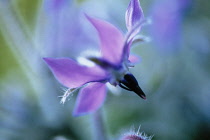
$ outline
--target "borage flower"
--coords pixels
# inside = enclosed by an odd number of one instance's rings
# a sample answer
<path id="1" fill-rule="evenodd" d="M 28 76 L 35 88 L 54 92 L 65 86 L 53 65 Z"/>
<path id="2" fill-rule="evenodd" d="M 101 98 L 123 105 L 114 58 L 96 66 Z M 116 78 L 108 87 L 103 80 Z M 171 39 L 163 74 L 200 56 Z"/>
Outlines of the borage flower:
<path id="1" fill-rule="evenodd" d="M 185 10 L 190 6 L 191 0 L 163 0 L 161 1 L 157 0 L 154 4 L 153 8 L 152 9 L 152 18 L 154 22 L 153 23 L 151 27 L 151 32 L 155 45 L 159 47 L 161 51 L 169 53 L 179 49 L 181 41 L 182 31 L 183 15 L 184 10 Z"/>
<path id="2" fill-rule="evenodd" d="M 145 95 L 139 86 L 137 81 L 133 75 L 129 71 L 129 67 L 134 66 L 134 61 L 137 59 L 133 59 L 134 57 L 130 55 L 130 48 L 132 43 L 135 39 L 134 37 L 138 34 L 144 21 L 143 12 L 141 8 L 138 0 L 131 0 L 126 12 L 125 19 L 128 32 L 125 36 L 116 27 L 109 23 L 105 21 L 91 17 L 86 15 L 87 18 L 97 31 L 100 39 L 101 58 L 93 57 L 87 58 L 97 65 L 90 67 L 81 65 L 76 61 L 72 59 L 66 58 L 44 58 L 44 59 L 53 73 L 60 83 L 69 88 L 60 101 L 64 103 L 68 95 L 74 91 L 81 88 L 81 89 L 77 98 L 76 105 L 74 112 L 74 115 L 81 115 L 87 113 L 92 112 L 96 110 L 101 106 L 105 99 L 106 95 L 106 84 L 108 81 L 111 85 L 116 86 L 118 85 L 126 90 L 133 91 L 141 97 L 141 98 L 146 99 Z"/>

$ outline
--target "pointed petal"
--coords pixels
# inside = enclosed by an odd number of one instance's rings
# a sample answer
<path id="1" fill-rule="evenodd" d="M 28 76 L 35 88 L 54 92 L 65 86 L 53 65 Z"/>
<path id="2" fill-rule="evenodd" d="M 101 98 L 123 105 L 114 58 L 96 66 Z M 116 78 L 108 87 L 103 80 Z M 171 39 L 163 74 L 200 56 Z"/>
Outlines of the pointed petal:
<path id="1" fill-rule="evenodd" d="M 143 20 L 144 18 L 143 11 L 140 5 L 140 4 L 139 0 L 131 0 L 127 9 L 125 16 L 126 24 L 128 31 L 128 32 L 125 38 L 125 43 L 123 51 L 123 55 L 122 58 L 124 59 L 128 59 L 130 51 L 130 48 L 134 40 L 134 37 L 140 32 L 141 28 L 142 25 L 147 22 L 147 20 Z"/>
<path id="2" fill-rule="evenodd" d="M 116 27 L 109 23 L 102 20 L 97 19 L 87 16 L 86 16 L 87 18 L 92 24 L 96 29 L 99 35 L 101 45 L 101 49 L 103 58 L 110 62 L 111 63 L 118 65 L 121 61 L 122 51 L 123 53 L 123 48 L 124 38 L 122 34 Z"/>
<path id="3" fill-rule="evenodd" d="M 88 67 L 79 65 L 78 63 L 71 59 L 65 58 L 56 59 L 52 58 L 44 58 L 45 62 L 46 62 L 56 78 L 57 78 L 58 81 L 64 85 L 70 88 L 74 88 L 79 87 L 86 83 L 94 81 L 98 81 L 105 80 L 107 77 L 105 71 L 97 67 Z"/>
<path id="4" fill-rule="evenodd" d="M 141 8 L 139 0 L 131 0 L 127 9 L 126 12 L 125 16 L 126 24 L 128 31 L 129 31 L 141 21 L 144 17 L 142 8 Z"/>
<path id="5" fill-rule="evenodd" d="M 77 102 L 76 105 L 74 112 L 75 117 L 76 116 L 81 115 L 95 111 L 102 105 L 105 99 L 106 95 L 106 88 L 105 83 L 101 83 L 95 82 L 97 83 L 91 83 L 86 87 L 81 90 L 77 98 Z"/>

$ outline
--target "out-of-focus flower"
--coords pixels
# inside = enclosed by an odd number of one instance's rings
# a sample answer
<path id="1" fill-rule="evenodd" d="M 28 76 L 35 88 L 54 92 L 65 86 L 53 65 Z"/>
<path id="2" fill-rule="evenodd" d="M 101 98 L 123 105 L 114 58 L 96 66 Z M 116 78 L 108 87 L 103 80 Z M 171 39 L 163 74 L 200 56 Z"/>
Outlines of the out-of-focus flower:
<path id="1" fill-rule="evenodd" d="M 86 19 L 81 16 L 82 13 L 80 8 L 77 8 L 78 5 L 76 5 L 75 1 L 69 0 L 44 0 L 43 3 L 42 7 L 40 9 L 39 15 L 37 23 L 36 34 L 37 43 L 40 43 L 36 46 L 38 46 L 42 47 L 42 52 L 46 53 L 43 55 L 49 55 L 58 57 L 63 56 L 76 56 L 81 52 L 79 51 L 88 47 L 95 46 L 95 43 L 93 37 L 88 35 L 89 31 L 85 23 Z M 78 47 L 73 49 L 72 49 L 74 45 Z M 85 46 L 83 42 L 87 42 Z M 72 53 L 67 53 L 67 52 L 71 52 Z M 94 47 L 91 49 L 95 49 Z M 76 49 L 79 48 L 81 49 Z"/>
<path id="2" fill-rule="evenodd" d="M 69 2 L 71 2 L 71 0 L 45 0 L 44 2 L 44 6 L 47 11 L 55 14 L 60 11 L 61 11 L 64 6 Z"/>
<path id="3" fill-rule="evenodd" d="M 69 88 L 62 98 L 61 102 L 64 103 L 68 95 L 78 89 L 82 87 L 78 96 L 75 110 L 74 111 L 74 115 L 79 115 L 90 112 L 94 111 L 100 107 L 104 100 L 106 95 L 106 87 L 105 83 L 109 82 L 111 85 L 116 86 L 118 85 L 126 90 L 133 91 L 137 94 L 144 99 L 146 99 L 145 95 L 139 86 L 137 81 L 133 75 L 129 71 L 129 67 L 134 66 L 130 58 L 130 48 L 132 43 L 135 39 L 135 35 L 140 31 L 141 27 L 144 22 L 144 18 L 143 13 L 138 0 L 131 0 L 126 12 L 126 24 L 128 32 L 125 36 L 113 25 L 105 21 L 91 17 L 86 15 L 87 18 L 97 31 L 100 39 L 101 58 L 95 57 L 88 57 L 88 59 L 96 64 L 95 66 L 91 67 L 83 66 L 76 62 L 75 60 L 67 58 L 44 58 L 44 59 L 53 73 L 60 83 Z M 132 56 L 132 60 L 134 60 Z"/>
<path id="4" fill-rule="evenodd" d="M 157 46 L 162 50 L 167 51 L 172 51 L 176 49 L 180 46 L 181 36 L 181 28 L 183 16 L 183 12 L 185 8 L 186 9 L 190 2 L 190 0 L 169 0 L 171 1 L 166 0 L 160 1 L 158 0 L 154 5 L 152 12 L 152 17 L 153 23 L 151 27 L 151 34 L 155 44 Z"/>

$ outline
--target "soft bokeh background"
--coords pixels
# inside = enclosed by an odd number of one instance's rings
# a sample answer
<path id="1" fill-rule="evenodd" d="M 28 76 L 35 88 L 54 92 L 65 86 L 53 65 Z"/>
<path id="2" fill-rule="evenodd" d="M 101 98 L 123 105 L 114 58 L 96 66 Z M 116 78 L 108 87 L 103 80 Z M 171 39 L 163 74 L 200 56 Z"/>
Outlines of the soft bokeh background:
<path id="1" fill-rule="evenodd" d="M 83 13 L 104 19 L 112 23 L 118 27 L 125 33 L 126 31 L 124 16 L 129 0 L 56 0 L 0 0 L 0 140 L 88 140 L 94 137 L 92 114 L 80 117 L 73 117 L 72 112 L 77 94 L 73 95 L 68 102 L 64 105 L 59 104 L 60 100 L 59 96 L 63 94 L 63 86 L 58 83 L 43 61 L 41 57 L 71 57 L 75 58 L 80 55 L 84 55 L 84 50 L 98 50 L 98 39 L 96 33 L 93 28 L 85 19 Z M 142 27 L 141 34 L 148 36 L 152 40 L 148 43 L 136 44 L 131 53 L 141 55 L 141 63 L 137 64 L 131 71 L 138 80 L 140 85 L 147 95 L 147 101 L 143 100 L 133 93 L 119 89 L 119 94 L 110 91 L 106 100 L 101 110 L 104 116 L 104 120 L 107 134 L 110 139 L 116 140 L 133 126 L 137 129 L 141 124 L 141 130 L 150 135 L 154 135 L 153 140 L 210 140 L 210 25 L 210 2 L 206 0 L 141 0 L 141 4 L 144 11 L 145 17 L 152 19 L 152 24 Z"/>

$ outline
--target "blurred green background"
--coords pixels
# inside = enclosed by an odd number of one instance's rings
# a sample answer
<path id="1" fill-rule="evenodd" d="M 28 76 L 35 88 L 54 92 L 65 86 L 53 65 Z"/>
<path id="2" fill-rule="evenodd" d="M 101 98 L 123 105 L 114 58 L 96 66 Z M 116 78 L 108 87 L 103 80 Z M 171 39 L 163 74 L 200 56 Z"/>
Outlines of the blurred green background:
<path id="1" fill-rule="evenodd" d="M 72 112 L 77 94 L 75 94 L 63 105 L 59 104 L 60 100 L 59 96 L 63 95 L 63 86 L 59 84 L 43 61 L 42 57 L 76 57 L 81 54 L 82 50 L 89 47 L 98 50 L 97 37 L 95 33 L 92 34 L 92 28 L 83 18 L 83 12 L 106 20 L 112 23 L 124 31 L 126 31 L 124 16 L 129 0 L 118 0 L 114 1 L 110 0 L 87 0 L 69 1 L 60 6 L 63 10 L 58 8 L 57 11 L 51 11 L 53 6 L 48 6 L 43 0 L 0 0 L 0 140 L 91 140 L 94 136 L 92 114 L 80 117 L 73 117 Z M 197 0 L 192 0 L 188 6 L 178 15 L 181 17 L 179 46 L 171 45 L 169 49 L 164 49 L 163 46 L 159 46 L 155 42 L 151 29 L 156 22 L 152 17 L 154 5 L 164 1 L 146 0 L 141 0 L 141 5 L 144 11 L 145 17 L 150 18 L 152 23 L 143 27 L 140 33 L 151 38 L 151 42 L 135 45 L 131 52 L 141 56 L 141 62 L 130 70 L 138 80 L 140 85 L 147 95 L 147 101 L 143 100 L 133 93 L 117 88 L 118 92 L 109 91 L 108 95 L 104 104 L 101 109 L 105 124 L 107 134 L 110 139 L 116 140 L 133 126 L 137 129 L 141 124 L 141 130 L 150 135 L 154 135 L 153 140 L 210 140 L 210 26 L 210 2 L 206 0 L 201 1 Z M 63 33 L 67 26 L 68 33 L 64 34 Z M 72 49 L 76 47 L 81 47 L 81 49 Z M 166 13 L 168 8 L 164 8 Z"/>

